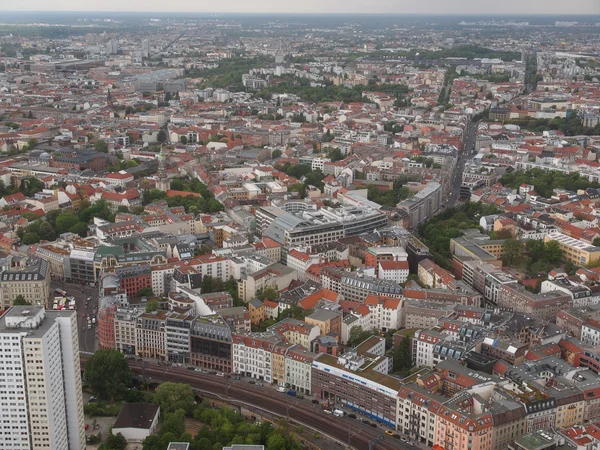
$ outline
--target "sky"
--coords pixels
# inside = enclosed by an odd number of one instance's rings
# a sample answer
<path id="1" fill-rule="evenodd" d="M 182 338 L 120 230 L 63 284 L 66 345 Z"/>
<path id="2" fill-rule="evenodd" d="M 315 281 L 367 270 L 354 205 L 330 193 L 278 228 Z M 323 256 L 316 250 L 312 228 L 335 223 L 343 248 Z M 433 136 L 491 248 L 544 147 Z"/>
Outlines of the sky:
<path id="1" fill-rule="evenodd" d="M 600 14 L 600 0 L 427 0 L 423 1 L 405 0 L 304 0 L 300 1 L 246 0 L 207 1 L 203 0 L 137 0 L 0 0 L 0 11 L 134 11 L 145 12 L 237 12 L 260 13 L 384 13 L 437 14 L 582 14 Z"/>

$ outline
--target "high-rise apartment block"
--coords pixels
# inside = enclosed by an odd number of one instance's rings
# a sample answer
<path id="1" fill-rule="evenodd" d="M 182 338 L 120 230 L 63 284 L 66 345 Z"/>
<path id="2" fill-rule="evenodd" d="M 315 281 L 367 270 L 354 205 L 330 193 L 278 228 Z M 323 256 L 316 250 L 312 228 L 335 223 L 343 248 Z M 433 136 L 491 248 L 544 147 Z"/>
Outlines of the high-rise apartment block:
<path id="1" fill-rule="evenodd" d="M 11 449 L 36 449 L 78 450 L 86 448 L 84 424 L 81 374 L 79 366 L 79 350 L 76 311 L 45 311 L 43 306 L 14 306 L 0 318 L 0 431 L 0 448 Z"/>

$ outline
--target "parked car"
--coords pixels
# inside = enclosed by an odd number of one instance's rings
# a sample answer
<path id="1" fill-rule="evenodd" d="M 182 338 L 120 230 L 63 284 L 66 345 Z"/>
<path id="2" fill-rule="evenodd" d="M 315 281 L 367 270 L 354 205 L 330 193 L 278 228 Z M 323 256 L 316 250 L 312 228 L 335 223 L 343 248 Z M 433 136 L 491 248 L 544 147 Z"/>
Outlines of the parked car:
<path id="1" fill-rule="evenodd" d="M 352 419 L 356 419 L 358 417 L 353 413 L 349 414 L 348 414 L 347 418 L 348 417 Z"/>
<path id="2" fill-rule="evenodd" d="M 215 374 L 217 375 L 215 376 L 221 377 L 225 377 L 225 374 L 223 372 L 219 372 Z"/>
<path id="3" fill-rule="evenodd" d="M 373 428 L 377 428 L 377 424 L 374 422 L 369 424 L 371 425 L 370 426 Z"/>
<path id="4" fill-rule="evenodd" d="M 253 380 L 249 380 L 248 383 L 251 384 L 255 384 L 257 383 Z"/>
<path id="5" fill-rule="evenodd" d="M 195 371 L 196 369 L 193 367 L 187 367 L 187 370 Z"/>
<path id="6" fill-rule="evenodd" d="M 388 436 L 392 436 L 395 434 L 390 430 L 385 430 L 385 432 Z"/>
<path id="7" fill-rule="evenodd" d="M 400 439 L 400 435 L 398 434 L 393 434 L 393 437 L 396 439 Z"/>
<path id="8" fill-rule="evenodd" d="M 314 404 L 319 404 L 319 400 L 315 399 L 314 399 L 310 401 Z"/>
<path id="9" fill-rule="evenodd" d="M 361 419 L 362 422 L 367 425 L 370 425 L 370 421 L 369 421 L 366 419 Z"/>
<path id="10" fill-rule="evenodd" d="M 91 396 L 88 401 L 88 403 L 93 403 L 97 402 L 97 398 L 95 396 Z"/>
<path id="11" fill-rule="evenodd" d="M 298 399 L 304 399 L 304 396 L 300 394 L 297 394 L 296 397 Z"/>
<path id="12" fill-rule="evenodd" d="M 325 409 L 323 410 L 325 414 L 330 415 L 332 414 L 332 410 L 328 409 Z"/>
<path id="13" fill-rule="evenodd" d="M 400 440 L 405 443 L 409 441 L 404 437 L 403 436 Z"/>
<path id="14" fill-rule="evenodd" d="M 281 386 L 276 390 L 281 393 L 285 393 L 287 391 L 285 387 Z"/>
<path id="15" fill-rule="evenodd" d="M 198 372 L 202 372 L 204 371 L 200 368 L 194 368 L 194 371 Z"/>

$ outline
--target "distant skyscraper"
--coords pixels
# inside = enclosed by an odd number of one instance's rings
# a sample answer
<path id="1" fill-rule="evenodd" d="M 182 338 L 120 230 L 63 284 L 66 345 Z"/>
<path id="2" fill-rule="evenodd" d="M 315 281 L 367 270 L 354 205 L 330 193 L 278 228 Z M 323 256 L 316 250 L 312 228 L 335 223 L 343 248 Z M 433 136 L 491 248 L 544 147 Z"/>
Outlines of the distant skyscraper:
<path id="1" fill-rule="evenodd" d="M 107 43 L 106 48 L 106 53 L 110 55 L 111 54 L 117 54 L 119 49 L 117 41 L 116 41 L 113 39 L 112 39 Z"/>
<path id="2" fill-rule="evenodd" d="M 14 306 L 0 320 L 0 423 L 0 448 L 11 449 L 38 449 L 83 450 L 86 446 L 83 409 L 81 373 L 79 365 L 79 350 L 76 311 L 46 311 L 40 306 Z"/>
<path id="3" fill-rule="evenodd" d="M 145 40 L 142 40 L 142 56 L 144 57 L 148 57 L 150 53 L 150 44 L 148 40 L 147 39 L 143 39 Z"/>

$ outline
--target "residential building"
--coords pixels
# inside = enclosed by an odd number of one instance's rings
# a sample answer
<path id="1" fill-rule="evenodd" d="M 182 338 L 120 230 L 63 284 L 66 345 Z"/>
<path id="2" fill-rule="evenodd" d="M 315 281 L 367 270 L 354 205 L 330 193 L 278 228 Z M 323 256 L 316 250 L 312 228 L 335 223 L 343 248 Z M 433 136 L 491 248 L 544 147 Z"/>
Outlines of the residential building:
<path id="1" fill-rule="evenodd" d="M 227 373 L 232 373 L 233 367 L 232 332 L 228 325 L 217 315 L 196 317 L 192 322 L 190 333 L 190 364 L 208 370 L 215 370 Z"/>
<path id="2" fill-rule="evenodd" d="M 0 307 L 6 309 L 11 306 L 14 300 L 20 295 L 24 297 L 25 301 L 33 305 L 37 305 L 46 306 L 50 295 L 50 280 L 49 265 L 45 260 L 35 259 L 30 259 L 25 261 L 24 266 L 17 268 L 3 271 L 0 275 Z"/>
<path id="3" fill-rule="evenodd" d="M 0 443 L 4 448 L 17 449 L 59 448 L 73 450 L 84 450 L 86 446 L 84 423 L 81 373 L 80 369 L 77 319 L 75 311 L 45 311 L 43 306 L 14 306 L 0 318 L 0 347 L 3 361 L 0 367 L 0 382 L 4 387 L 0 418 Z"/>
<path id="4" fill-rule="evenodd" d="M 549 242 L 554 241 L 558 243 L 563 252 L 563 258 L 565 261 L 569 261 L 579 267 L 597 261 L 600 257 L 600 247 L 596 247 L 574 238 L 558 232 L 552 232 L 544 237 L 544 242 Z"/>

